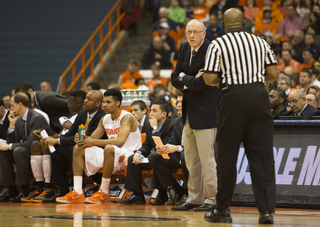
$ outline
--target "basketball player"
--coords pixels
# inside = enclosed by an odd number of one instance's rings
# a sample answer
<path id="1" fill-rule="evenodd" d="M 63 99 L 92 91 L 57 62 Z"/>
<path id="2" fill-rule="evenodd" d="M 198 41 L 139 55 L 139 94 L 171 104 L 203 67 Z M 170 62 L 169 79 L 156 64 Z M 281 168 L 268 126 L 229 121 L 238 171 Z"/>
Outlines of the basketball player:
<path id="1" fill-rule="evenodd" d="M 117 171 L 125 168 L 127 162 L 127 158 L 134 153 L 133 152 L 141 147 L 141 136 L 137 121 L 131 113 L 120 109 L 122 98 L 120 91 L 113 89 L 109 89 L 104 93 L 103 104 L 103 108 L 106 114 L 100 121 L 99 125 L 89 138 L 87 135 L 84 140 L 78 141 L 76 146 L 74 147 L 73 156 L 74 190 L 63 197 L 58 197 L 55 201 L 62 203 L 81 203 L 85 202 L 92 203 L 105 203 L 110 201 L 109 194 L 109 187 L 112 174 Z M 103 168 L 102 182 L 99 190 L 89 198 L 85 198 L 82 187 L 83 176 L 82 178 L 83 169 L 88 176 L 95 175 L 101 168 Z M 109 139 L 99 139 L 105 131 L 107 134 Z"/>

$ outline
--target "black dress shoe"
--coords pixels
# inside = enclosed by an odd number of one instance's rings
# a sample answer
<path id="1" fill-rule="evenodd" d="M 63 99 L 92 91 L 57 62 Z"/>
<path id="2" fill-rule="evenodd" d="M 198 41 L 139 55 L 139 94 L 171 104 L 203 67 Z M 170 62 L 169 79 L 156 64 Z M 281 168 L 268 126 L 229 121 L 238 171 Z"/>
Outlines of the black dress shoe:
<path id="1" fill-rule="evenodd" d="M 186 202 L 186 203 L 183 204 L 183 205 L 176 207 L 172 207 L 172 210 L 179 211 L 186 211 L 192 209 L 201 205 L 202 204 L 191 204 Z"/>
<path id="2" fill-rule="evenodd" d="M 167 193 L 163 193 L 163 194 L 158 193 L 157 197 L 156 197 L 155 201 L 152 202 L 151 205 L 164 205 L 168 200 L 168 198 Z"/>
<path id="3" fill-rule="evenodd" d="M 212 211 L 215 207 L 215 205 L 207 203 L 202 204 L 201 206 L 193 208 L 194 211 Z"/>
<path id="4" fill-rule="evenodd" d="M 260 224 L 274 224 L 274 222 L 272 213 L 267 213 L 261 214 L 260 212 L 259 223 Z"/>
<path id="5" fill-rule="evenodd" d="M 145 200 L 144 197 L 133 194 L 126 199 L 120 202 L 123 204 L 145 204 Z"/>
<path id="6" fill-rule="evenodd" d="M 187 195 L 183 193 L 179 193 L 181 194 L 175 194 L 174 198 L 165 204 L 168 205 L 175 205 L 175 204 L 179 205 L 178 203 L 182 198 L 187 197 Z M 180 205 L 184 203 L 186 203 L 184 202 L 182 203 L 180 203 Z"/>
<path id="7" fill-rule="evenodd" d="M 21 202 L 21 198 L 26 197 L 28 196 L 23 193 L 21 193 L 17 196 L 12 198 L 10 198 L 10 202 Z"/>
<path id="8" fill-rule="evenodd" d="M 228 208 L 225 209 L 220 211 L 216 209 L 215 209 L 210 213 L 206 213 L 204 217 L 205 220 L 209 222 L 222 223 L 232 223 L 232 219 L 230 213 L 230 209 Z"/>

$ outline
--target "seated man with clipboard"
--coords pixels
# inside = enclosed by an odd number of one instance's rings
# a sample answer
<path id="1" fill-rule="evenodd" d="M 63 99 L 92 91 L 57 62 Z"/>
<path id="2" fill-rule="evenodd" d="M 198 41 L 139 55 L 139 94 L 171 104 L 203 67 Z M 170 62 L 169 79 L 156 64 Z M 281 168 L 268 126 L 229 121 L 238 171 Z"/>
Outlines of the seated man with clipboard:
<path id="1" fill-rule="evenodd" d="M 152 105 L 150 109 L 149 122 L 145 122 L 149 124 L 146 130 L 146 138 L 140 149 L 133 152 L 136 152 L 128 158 L 127 173 L 125 184 L 125 188 L 134 192 L 128 199 L 119 201 L 118 202 L 125 204 L 145 204 L 145 201 L 142 188 L 142 170 L 149 170 L 155 168 L 155 165 L 159 165 L 164 166 L 162 162 L 167 162 L 172 163 L 172 167 L 176 161 L 170 153 L 170 159 L 165 159 L 156 153 L 156 144 L 153 138 L 155 136 L 159 137 L 164 145 L 167 143 L 171 135 L 173 128 L 172 124 L 167 116 L 169 109 L 168 104 L 164 101 L 155 101 Z M 168 199 L 166 192 L 167 185 L 163 181 L 165 173 L 160 173 L 154 170 L 152 180 L 152 188 L 156 188 L 159 189 L 159 193 L 156 199 L 151 205 L 163 205 Z M 179 155 L 177 158 L 176 168 L 179 169 Z M 158 159 L 164 160 L 159 163 Z M 169 170 L 171 174 L 170 168 Z"/>

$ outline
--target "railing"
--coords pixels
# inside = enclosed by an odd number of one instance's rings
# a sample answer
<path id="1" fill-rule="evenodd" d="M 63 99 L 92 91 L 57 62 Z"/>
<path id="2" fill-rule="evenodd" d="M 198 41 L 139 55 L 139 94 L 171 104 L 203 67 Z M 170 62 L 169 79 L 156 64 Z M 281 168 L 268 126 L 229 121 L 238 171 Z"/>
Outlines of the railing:
<path id="1" fill-rule="evenodd" d="M 124 17 L 125 13 L 120 13 L 120 6 L 121 0 L 118 0 L 107 15 L 100 24 L 67 68 L 62 74 L 59 79 L 57 91 L 61 93 L 68 91 L 75 90 L 77 82 L 81 79 L 81 88 L 83 89 L 85 85 L 86 78 L 86 74 L 90 74 L 90 76 L 97 76 L 94 73 L 95 61 L 98 61 L 98 63 L 105 64 L 102 60 L 104 53 L 104 44 L 107 42 L 106 50 L 110 52 L 114 52 L 111 48 L 112 41 L 116 39 L 120 39 L 119 35 L 120 31 L 120 20 Z M 71 83 L 66 89 L 66 80 L 71 74 Z M 104 29 L 108 29 L 108 33 L 104 36 Z M 95 47 L 95 39 L 98 43 L 99 46 Z M 115 13 L 115 22 L 113 23 L 112 19 Z M 77 73 L 76 65 L 81 69 Z M 99 52 L 98 60 L 94 58 Z M 86 55 L 90 56 L 86 61 Z M 116 34 L 113 34 L 114 30 Z M 88 69 L 89 65 L 91 67 Z"/>

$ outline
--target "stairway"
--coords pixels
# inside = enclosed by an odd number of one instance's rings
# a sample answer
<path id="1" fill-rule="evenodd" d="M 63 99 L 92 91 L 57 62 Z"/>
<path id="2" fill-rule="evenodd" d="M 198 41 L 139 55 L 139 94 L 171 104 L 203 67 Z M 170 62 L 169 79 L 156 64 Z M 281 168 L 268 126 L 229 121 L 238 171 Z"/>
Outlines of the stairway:
<path id="1" fill-rule="evenodd" d="M 144 53 L 149 47 L 152 40 L 152 32 L 153 26 L 151 23 L 152 17 L 148 18 L 143 16 L 142 20 L 137 23 L 137 34 L 131 34 L 129 38 L 124 42 L 122 47 L 116 53 L 115 57 L 111 60 L 111 64 L 107 68 L 105 72 L 103 77 L 98 77 L 98 82 L 102 88 L 106 89 L 111 83 L 117 83 L 119 75 L 127 70 L 128 63 L 131 59 L 135 59 L 139 63 L 139 67 L 141 70 L 141 61 Z M 161 6 L 169 7 L 170 3 L 170 0 L 161 0 Z"/>

